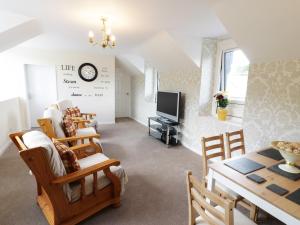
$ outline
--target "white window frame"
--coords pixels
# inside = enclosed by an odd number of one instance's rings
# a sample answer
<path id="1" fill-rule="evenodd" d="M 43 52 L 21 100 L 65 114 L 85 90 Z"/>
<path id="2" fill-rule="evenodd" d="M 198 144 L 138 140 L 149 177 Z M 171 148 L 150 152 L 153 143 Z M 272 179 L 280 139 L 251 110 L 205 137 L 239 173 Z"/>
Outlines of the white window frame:
<path id="1" fill-rule="evenodd" d="M 145 100 L 149 102 L 156 102 L 156 97 L 158 89 L 158 72 L 153 66 L 149 65 L 145 65 L 144 73 L 145 79 Z"/>
<path id="2" fill-rule="evenodd" d="M 219 41 L 218 44 L 217 50 L 216 65 L 215 70 L 214 89 L 214 93 L 220 92 L 221 72 L 223 75 L 224 63 L 224 53 L 235 50 L 239 48 L 235 42 L 231 39 L 225 39 L 227 40 Z M 240 99 L 229 99 L 230 101 L 229 106 L 240 107 L 244 108 L 245 101 L 241 101 Z M 243 119 L 243 116 L 239 117 L 233 116 L 229 114 L 230 121 L 238 124 L 242 123 Z M 214 99 L 212 102 L 212 115 L 216 116 L 216 109 L 217 105 Z"/>

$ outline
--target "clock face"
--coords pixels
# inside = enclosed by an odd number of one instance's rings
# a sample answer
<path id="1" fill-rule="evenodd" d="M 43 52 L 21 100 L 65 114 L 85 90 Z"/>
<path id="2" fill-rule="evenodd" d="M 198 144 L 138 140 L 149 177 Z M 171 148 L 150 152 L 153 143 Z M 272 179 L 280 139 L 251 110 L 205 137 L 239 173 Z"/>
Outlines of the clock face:
<path id="1" fill-rule="evenodd" d="M 96 67 L 92 64 L 89 63 L 85 63 L 81 65 L 78 70 L 79 75 L 82 80 L 89 82 L 93 81 L 97 78 L 98 72 Z"/>

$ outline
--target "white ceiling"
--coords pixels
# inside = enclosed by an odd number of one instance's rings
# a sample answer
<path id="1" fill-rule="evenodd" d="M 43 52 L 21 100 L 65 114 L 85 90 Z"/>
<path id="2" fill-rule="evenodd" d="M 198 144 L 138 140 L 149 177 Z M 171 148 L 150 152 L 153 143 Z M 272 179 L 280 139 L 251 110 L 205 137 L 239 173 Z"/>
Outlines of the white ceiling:
<path id="1" fill-rule="evenodd" d="M 27 17 L 36 18 L 41 24 L 45 33 L 27 42 L 22 46 L 43 49 L 73 50 L 105 53 L 122 54 L 129 54 L 133 48 L 141 44 L 150 37 L 161 31 L 166 31 L 176 38 L 179 37 L 177 42 L 190 51 L 194 45 L 195 40 L 205 37 L 214 37 L 226 35 L 226 31 L 212 11 L 209 7 L 208 0 L 104 0 L 28 0 L 24 1 L 16 0 L 0 0 L 0 9 L 7 10 Z M 118 47 L 114 50 L 97 48 L 89 45 L 87 41 L 87 34 L 90 29 L 97 31 L 97 35 L 100 35 L 99 28 L 99 20 L 103 16 L 108 16 L 112 22 L 112 29 L 117 38 Z M 191 51 L 191 55 L 196 54 Z"/>
<path id="2" fill-rule="evenodd" d="M 231 36 L 236 42 L 241 49 L 245 52 L 252 63 L 256 63 L 270 61 L 286 59 L 295 59 L 300 57 L 300 2 L 299 0 L 227 0 L 211 0 L 214 9 Z"/>

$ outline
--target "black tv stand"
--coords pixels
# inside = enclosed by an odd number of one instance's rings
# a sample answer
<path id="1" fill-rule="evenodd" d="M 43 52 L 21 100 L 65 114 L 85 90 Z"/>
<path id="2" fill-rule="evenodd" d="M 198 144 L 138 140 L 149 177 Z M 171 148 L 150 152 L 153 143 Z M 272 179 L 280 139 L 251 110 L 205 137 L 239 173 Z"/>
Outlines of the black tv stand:
<path id="1" fill-rule="evenodd" d="M 160 140 L 169 146 L 171 145 L 175 145 L 179 144 L 179 138 L 180 134 L 179 129 L 179 123 L 160 117 L 149 117 L 148 120 L 148 130 L 149 136 L 151 136 L 155 138 Z"/>

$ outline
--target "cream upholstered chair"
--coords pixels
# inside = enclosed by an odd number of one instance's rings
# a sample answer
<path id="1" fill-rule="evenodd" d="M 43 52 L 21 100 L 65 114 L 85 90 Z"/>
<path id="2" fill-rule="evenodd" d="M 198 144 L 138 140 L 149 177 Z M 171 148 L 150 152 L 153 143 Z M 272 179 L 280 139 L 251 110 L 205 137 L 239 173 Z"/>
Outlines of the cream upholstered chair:
<path id="1" fill-rule="evenodd" d="M 10 134 L 10 138 L 14 142 L 18 149 L 21 157 L 30 169 L 35 177 L 37 185 L 37 201 L 50 225 L 76 224 L 106 207 L 111 205 L 115 207 L 120 206 L 120 195 L 124 192 L 127 179 L 126 174 L 119 161 L 114 159 L 109 159 L 96 148 L 96 153 L 78 160 L 81 168 L 75 172 L 67 173 L 57 150 L 49 137 L 42 132 L 38 131 L 30 131 L 26 132 L 19 132 Z M 76 140 L 83 137 L 73 137 Z M 81 148 L 87 148 L 86 143 Z M 90 147 L 97 147 L 90 143 Z M 79 151 L 79 146 L 78 148 L 73 151 Z"/>
<path id="2" fill-rule="evenodd" d="M 202 151 L 203 175 L 203 179 L 207 181 L 209 159 L 210 160 L 214 160 L 221 157 L 221 161 L 225 159 L 225 147 L 224 138 L 222 134 L 219 135 L 210 137 L 202 137 L 201 141 L 202 145 Z M 254 220 L 256 219 L 257 210 L 255 205 L 245 200 L 244 198 L 233 191 L 216 183 L 215 191 L 222 196 L 226 198 L 231 199 L 234 203 L 234 205 L 240 204 L 245 208 L 249 210 L 251 219 Z"/>
<path id="3" fill-rule="evenodd" d="M 98 129 L 98 123 L 95 117 L 97 115 L 94 113 L 82 113 L 81 111 L 81 116 L 82 120 L 89 121 L 86 124 L 87 127 L 93 127 L 96 129 L 96 133 Z M 65 114 L 65 112 L 68 108 L 72 108 L 74 107 L 72 102 L 71 100 L 63 99 L 65 100 L 60 100 L 56 102 L 56 105 L 59 111 L 63 114 Z"/>
<path id="4" fill-rule="evenodd" d="M 61 112 L 55 107 L 53 106 L 49 106 L 44 112 L 43 118 L 39 119 L 38 118 L 38 123 L 43 131 L 48 137 L 53 138 L 60 139 L 60 141 L 70 141 L 65 135 L 62 123 L 63 116 Z M 102 146 L 100 140 L 100 135 L 96 133 L 96 130 L 92 127 L 87 127 L 85 128 L 80 128 L 76 130 L 76 136 L 88 136 L 92 135 L 93 137 L 92 139 L 94 143 L 96 143 L 103 151 Z M 82 139 L 77 141 L 82 143 L 80 144 L 84 144 L 86 141 L 86 139 Z M 92 154 L 92 152 L 90 152 L 87 148 L 86 153 L 88 154 Z"/>
<path id="5" fill-rule="evenodd" d="M 234 208 L 234 204 L 231 200 L 223 198 L 211 192 L 206 189 L 204 183 L 199 182 L 193 175 L 191 171 L 188 171 L 186 177 L 187 188 L 188 196 L 189 220 L 189 225 L 254 225 L 255 223 L 245 216 L 240 212 Z M 217 205 L 213 206 L 208 202 L 211 201 Z"/>

